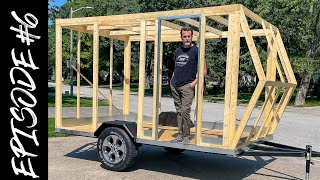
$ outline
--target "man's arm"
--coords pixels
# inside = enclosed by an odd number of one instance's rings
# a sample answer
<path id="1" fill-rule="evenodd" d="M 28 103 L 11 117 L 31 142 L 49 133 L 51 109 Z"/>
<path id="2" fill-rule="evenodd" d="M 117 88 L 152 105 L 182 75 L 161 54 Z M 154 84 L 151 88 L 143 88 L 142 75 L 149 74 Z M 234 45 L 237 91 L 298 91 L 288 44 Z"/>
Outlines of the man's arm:
<path id="1" fill-rule="evenodd" d="M 190 87 L 193 88 L 194 88 L 197 83 L 198 73 L 196 75 L 196 79 L 192 82 L 190 83 Z M 204 79 L 206 77 L 207 73 L 206 62 L 204 62 L 204 72 L 203 70 L 204 74 Z"/>

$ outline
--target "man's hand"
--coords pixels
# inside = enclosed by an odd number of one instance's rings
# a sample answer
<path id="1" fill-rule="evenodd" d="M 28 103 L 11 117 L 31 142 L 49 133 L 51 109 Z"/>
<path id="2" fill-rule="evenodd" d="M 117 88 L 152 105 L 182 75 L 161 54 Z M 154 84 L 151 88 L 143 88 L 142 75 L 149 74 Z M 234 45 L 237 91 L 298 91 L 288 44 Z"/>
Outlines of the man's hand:
<path id="1" fill-rule="evenodd" d="M 190 88 L 194 89 L 197 83 L 198 73 L 196 74 L 196 78 L 193 82 L 189 83 Z M 206 62 L 204 62 L 204 79 L 206 77 L 207 73 Z"/>
<path id="2" fill-rule="evenodd" d="M 197 80 L 196 78 L 193 82 L 189 83 L 190 88 L 194 89 L 197 82 Z"/>

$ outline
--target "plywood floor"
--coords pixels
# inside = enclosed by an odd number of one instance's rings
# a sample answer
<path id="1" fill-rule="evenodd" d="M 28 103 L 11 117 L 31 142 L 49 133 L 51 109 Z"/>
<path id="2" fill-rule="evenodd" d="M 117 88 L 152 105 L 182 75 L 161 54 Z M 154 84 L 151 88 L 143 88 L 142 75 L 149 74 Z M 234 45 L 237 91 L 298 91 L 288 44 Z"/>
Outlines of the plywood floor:
<path id="1" fill-rule="evenodd" d="M 94 133 L 95 129 L 92 128 L 92 120 L 91 116 L 86 118 L 81 118 L 77 119 L 73 118 L 66 118 L 62 119 L 62 127 L 59 128 L 69 130 L 85 132 Z M 158 125 L 158 133 L 159 141 L 169 141 L 173 139 L 177 136 L 177 127 L 166 126 Z M 222 138 L 223 132 L 222 130 L 202 128 L 202 137 L 215 138 Z M 108 116 L 104 116 L 106 117 L 99 117 L 98 120 L 98 127 L 100 126 L 102 122 L 116 120 L 114 119 L 120 120 L 124 120 L 126 119 L 122 116 L 116 117 Z M 191 134 L 192 140 L 191 138 L 190 144 L 195 144 L 195 138 L 194 140 L 195 132 L 195 128 L 191 128 Z M 151 126 L 153 125 L 150 123 L 145 123 L 143 124 L 143 128 L 146 132 L 146 130 L 152 130 Z M 242 138 L 246 137 L 250 134 L 246 132 L 242 133 Z M 134 119 L 131 117 L 127 117 L 128 122 L 129 121 Z"/>

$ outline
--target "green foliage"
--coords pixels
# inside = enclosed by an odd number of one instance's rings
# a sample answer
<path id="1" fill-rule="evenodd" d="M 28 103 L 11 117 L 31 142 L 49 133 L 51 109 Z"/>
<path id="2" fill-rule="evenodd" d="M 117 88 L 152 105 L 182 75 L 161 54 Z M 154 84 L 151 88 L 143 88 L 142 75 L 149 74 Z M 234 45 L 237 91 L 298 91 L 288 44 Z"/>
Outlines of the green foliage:
<path id="1" fill-rule="evenodd" d="M 306 57 L 294 57 L 290 60 L 292 60 L 292 66 L 295 73 L 300 77 L 304 75 L 311 76 L 316 70 L 320 69 L 320 57 L 319 59 L 315 59 Z"/>
<path id="2" fill-rule="evenodd" d="M 48 87 L 48 92 L 55 92 L 55 87 Z"/>

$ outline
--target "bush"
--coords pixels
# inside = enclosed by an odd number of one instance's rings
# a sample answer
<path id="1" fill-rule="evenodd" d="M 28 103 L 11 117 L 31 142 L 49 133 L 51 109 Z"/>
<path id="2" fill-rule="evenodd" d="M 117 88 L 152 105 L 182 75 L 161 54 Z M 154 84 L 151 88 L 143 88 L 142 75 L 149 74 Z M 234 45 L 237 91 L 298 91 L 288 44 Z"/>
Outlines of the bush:
<path id="1" fill-rule="evenodd" d="M 48 92 L 55 92 L 55 87 L 48 87 Z"/>
<path id="2" fill-rule="evenodd" d="M 225 91 L 224 87 L 216 86 L 211 86 L 213 87 L 209 87 L 205 88 L 207 89 L 207 95 L 215 95 L 219 94 L 224 93 L 224 89 Z"/>

